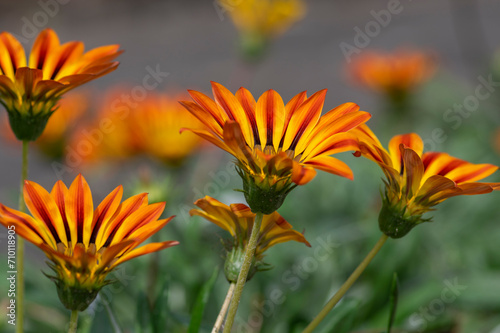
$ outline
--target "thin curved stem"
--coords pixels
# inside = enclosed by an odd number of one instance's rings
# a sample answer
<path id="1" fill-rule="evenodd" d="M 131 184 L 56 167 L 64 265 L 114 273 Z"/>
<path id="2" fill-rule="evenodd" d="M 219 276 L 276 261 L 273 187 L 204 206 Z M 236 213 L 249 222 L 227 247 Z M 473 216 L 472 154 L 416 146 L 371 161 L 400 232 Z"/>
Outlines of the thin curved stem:
<path id="1" fill-rule="evenodd" d="M 213 328 L 212 333 L 218 333 L 220 330 L 224 321 L 230 302 L 233 296 L 236 284 L 235 283 L 231 283 L 228 290 L 227 294 L 222 306 L 219 314 Z"/>
<path id="2" fill-rule="evenodd" d="M 75 333 L 77 332 L 78 320 L 78 314 L 79 314 L 77 310 L 72 310 L 70 319 L 68 333 Z"/>
<path id="3" fill-rule="evenodd" d="M 304 330 L 302 333 L 311 333 L 320 323 L 335 306 L 356 281 L 372 260 L 382 247 L 388 238 L 388 235 L 383 234 L 373 248 L 344 283 L 334 296 L 333 296 L 319 313 L 313 320 Z"/>
<path id="4" fill-rule="evenodd" d="M 16 255 L 17 259 L 17 295 L 16 300 L 18 312 L 17 313 L 17 318 L 16 333 L 23 333 L 24 303 L 24 239 L 20 237 L 17 237 L 17 251 Z M 24 183 L 27 178 L 28 170 L 28 145 L 29 141 L 22 141 L 22 166 L 20 187 L 19 204 L 19 211 L 24 212 L 26 211 L 26 207 L 24 201 L 23 193 Z"/>
<path id="5" fill-rule="evenodd" d="M 228 315 L 225 326 L 223 332 L 226 333 L 230 333 L 233 325 L 243 290 L 255 253 L 257 245 L 260 232 L 260 228 L 262 223 L 263 213 L 256 213 L 254 223 L 249 241 L 247 245 L 244 261 L 241 268 L 237 281 L 233 298 L 230 304 Z"/>

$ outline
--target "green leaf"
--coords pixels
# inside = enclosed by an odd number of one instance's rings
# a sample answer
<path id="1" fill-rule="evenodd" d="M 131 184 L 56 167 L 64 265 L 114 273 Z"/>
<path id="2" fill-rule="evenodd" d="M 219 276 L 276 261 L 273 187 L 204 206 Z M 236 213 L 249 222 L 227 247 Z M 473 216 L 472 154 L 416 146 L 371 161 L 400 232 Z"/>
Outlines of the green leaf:
<path id="1" fill-rule="evenodd" d="M 122 332 L 115 317 L 111 308 L 108 302 L 103 301 L 102 304 L 104 304 L 108 317 L 113 328 L 113 332 L 116 333 L 120 333 Z"/>
<path id="2" fill-rule="evenodd" d="M 188 331 L 188 333 L 198 333 L 201 325 L 204 310 L 209 298 L 209 296 L 217 278 L 219 271 L 218 267 L 216 267 L 212 275 L 208 281 L 204 284 L 195 302 L 191 316 L 191 319 Z"/>
<path id="3" fill-rule="evenodd" d="M 389 301 L 390 301 L 390 311 L 388 324 L 387 329 L 387 333 L 391 333 L 391 330 L 395 319 L 397 307 L 398 300 L 399 286 L 397 273 L 395 272 L 393 276 Z"/>
<path id="4" fill-rule="evenodd" d="M 357 311 L 361 302 L 355 299 L 345 299 L 336 306 L 334 311 L 331 311 L 329 317 L 331 318 L 326 324 L 320 332 L 325 333 L 335 332 L 336 333 L 345 333 L 350 332 L 354 329 L 354 325 L 357 324 L 356 317 Z"/>
<path id="5" fill-rule="evenodd" d="M 155 333 L 162 333 L 167 331 L 166 324 L 167 326 L 167 319 L 169 314 L 168 305 L 168 300 L 169 282 L 165 275 L 162 275 L 163 279 L 160 292 L 155 301 L 153 309 L 152 319 L 153 329 Z"/>
<path id="6" fill-rule="evenodd" d="M 137 315 L 136 313 L 137 321 L 138 326 L 136 331 L 144 333 L 152 333 L 153 331 L 151 314 L 151 310 L 147 295 L 141 291 L 138 296 L 137 305 Z"/>

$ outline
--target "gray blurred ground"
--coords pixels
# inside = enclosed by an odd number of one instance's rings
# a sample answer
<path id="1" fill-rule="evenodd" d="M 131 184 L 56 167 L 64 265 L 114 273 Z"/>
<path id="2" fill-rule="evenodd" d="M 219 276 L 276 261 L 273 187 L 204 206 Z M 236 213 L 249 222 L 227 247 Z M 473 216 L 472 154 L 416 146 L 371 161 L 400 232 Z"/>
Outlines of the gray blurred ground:
<path id="1" fill-rule="evenodd" d="M 331 108 L 343 102 L 353 101 L 361 105 L 362 109 L 372 112 L 376 100 L 374 94 L 349 86 L 343 72 L 345 60 L 339 45 L 342 41 L 352 45 L 356 26 L 363 30 L 367 23 L 374 20 L 371 11 L 385 10 L 389 2 L 385 0 L 367 1 L 309 1 L 307 16 L 273 44 L 268 55 L 260 65 L 249 69 L 242 66 L 235 47 L 237 34 L 227 14 L 220 15 L 213 1 L 62 1 L 54 8 L 55 0 L 41 1 L 0 1 L 0 29 L 22 36 L 27 21 L 41 25 L 38 29 L 51 26 L 59 34 L 61 41 L 83 40 L 88 48 L 118 42 L 126 52 L 119 58 L 121 65 L 117 71 L 90 84 L 97 91 L 114 84 L 128 82 L 132 85 L 141 84 L 147 65 L 171 73 L 158 89 L 198 89 L 209 91 L 209 80 L 217 81 L 234 89 L 244 85 L 257 95 L 270 88 L 277 90 L 286 100 L 303 89 L 311 93 L 324 88 L 329 89 L 325 108 Z M 455 73 L 454 79 L 472 82 L 478 75 L 486 72 L 491 53 L 500 45 L 500 19 L 500 2 L 491 0 L 474 1 L 442 0 L 402 0 L 400 5 L 403 9 L 400 13 L 391 17 L 391 22 L 370 40 L 369 48 L 392 49 L 404 45 L 434 50 L 439 55 L 443 69 Z M 0 141 L 0 202 L 14 204 L 20 169 L 20 150 Z M 51 186 L 57 178 L 50 165 L 33 151 L 30 155 L 30 177 L 45 186 Z M 53 17 L 43 14 L 47 3 L 54 13 Z M 103 191 L 115 187 L 118 183 L 113 181 Z M 34 40 L 28 37 L 27 46 Z M 47 24 L 41 24 L 45 16 Z"/>

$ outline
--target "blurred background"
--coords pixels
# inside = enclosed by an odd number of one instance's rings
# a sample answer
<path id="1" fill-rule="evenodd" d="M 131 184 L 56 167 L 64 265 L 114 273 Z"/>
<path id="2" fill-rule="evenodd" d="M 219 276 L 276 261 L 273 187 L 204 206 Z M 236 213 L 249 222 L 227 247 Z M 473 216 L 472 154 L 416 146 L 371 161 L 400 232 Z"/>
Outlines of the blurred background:
<path id="1" fill-rule="evenodd" d="M 373 115 L 368 123 L 384 144 L 395 134 L 416 131 L 424 140 L 426 150 L 444 151 L 474 163 L 500 164 L 500 37 L 500 2 L 492 0 L 377 1 L 282 1 L 281 7 L 263 6 L 252 13 L 250 0 L 202 1 L 132 1 L 20 0 L 0 2 L 1 31 L 13 33 L 28 51 L 40 30 L 50 27 L 56 31 L 61 41 L 82 40 L 87 49 L 109 44 L 120 44 L 125 53 L 119 57 L 119 69 L 65 96 L 59 109 L 62 119 L 54 120 L 52 136 L 31 144 L 29 178 L 49 189 L 60 178 L 68 184 L 81 171 L 89 182 L 96 203 L 121 183 L 129 195 L 149 191 L 151 201 L 167 201 L 166 216 L 177 216 L 157 237 L 181 241 L 180 246 L 124 264 L 114 275 L 116 283 L 103 289 L 98 300 L 80 317 L 80 332 L 161 332 L 151 323 L 160 311 L 165 332 L 187 332 L 191 312 L 207 280 L 224 264 L 224 249 L 220 239 L 229 235 L 201 218 L 188 216 L 194 201 L 207 194 L 227 204 L 245 201 L 235 189 L 242 187 L 228 154 L 196 140 L 191 133 L 176 134 L 193 119 L 184 119 L 176 101 L 184 99 L 187 88 L 211 94 L 210 81 L 220 82 L 234 92 L 242 85 L 257 97 L 268 89 L 275 89 L 286 101 L 305 89 L 310 94 L 328 88 L 324 112 L 344 102 L 354 102 Z M 442 204 L 432 214 L 434 222 L 421 225 L 401 240 L 389 240 L 364 274 L 317 332 L 383 332 L 388 324 L 391 278 L 396 271 L 400 282 L 395 332 L 500 333 L 499 193 L 480 196 L 454 198 Z M 298 243 L 279 244 L 269 250 L 265 260 L 274 268 L 258 274 L 247 284 L 233 332 L 300 332 L 358 264 L 380 236 L 376 219 L 381 205 L 382 173 L 375 164 L 347 153 L 340 156 L 354 170 L 354 182 L 320 172 L 312 182 L 291 192 L 280 212 L 298 231 L 304 230 L 312 249 Z M 59 304 L 54 285 L 40 271 L 48 272 L 43 252 L 28 244 L 25 332 L 63 332 L 70 313 Z M 12 137 L 3 111 L 0 126 L 0 203 L 16 208 L 22 147 Z M 200 332 L 210 332 L 229 285 L 221 270 L 210 293 Z M 6 232 L 0 231 L 0 271 L 6 272 Z M 2 272 L 0 306 L 5 309 L 7 284 Z M 0 332 L 12 332 L 5 315 L 0 317 Z M 127 112 L 125 119 L 112 118 L 117 107 Z M 103 130 L 101 119 L 111 119 L 112 126 Z M 497 173 L 486 181 L 500 181 Z"/>

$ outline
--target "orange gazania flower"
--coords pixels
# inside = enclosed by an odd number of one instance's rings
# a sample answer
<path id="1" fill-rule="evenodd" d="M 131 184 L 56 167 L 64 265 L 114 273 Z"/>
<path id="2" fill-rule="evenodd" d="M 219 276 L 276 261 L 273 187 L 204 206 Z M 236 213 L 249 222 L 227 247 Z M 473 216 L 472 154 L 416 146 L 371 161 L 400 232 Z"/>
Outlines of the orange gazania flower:
<path id="1" fill-rule="evenodd" d="M 382 169 L 386 177 L 386 186 L 384 203 L 379 220 L 382 230 L 391 237 L 398 238 L 403 236 L 412 229 L 415 225 L 427 221 L 421 218 L 423 214 L 431 210 L 436 205 L 450 197 L 461 195 L 471 195 L 488 193 L 500 189 L 500 183 L 484 183 L 476 182 L 495 172 L 499 167 L 489 164 L 475 164 L 453 157 L 446 153 L 434 152 L 423 153 L 424 142 L 417 134 L 413 133 L 394 136 L 389 143 L 389 151 L 384 149 L 377 138 L 365 125 L 355 130 L 360 132 L 360 151 L 355 154 L 358 156 L 362 155 L 376 162 Z"/>
<path id="2" fill-rule="evenodd" d="M 133 258 L 176 245 L 177 241 L 167 241 L 138 246 L 168 223 L 173 217 L 159 220 L 166 203 L 148 204 L 146 193 L 134 196 L 120 203 L 123 193 L 122 185 L 116 188 L 94 209 L 91 192 L 86 180 L 79 174 L 68 189 L 61 180 L 57 182 L 50 193 L 35 182 L 25 181 L 24 192 L 24 199 L 32 216 L 0 204 L 0 223 L 10 229 L 15 228 L 16 233 L 40 248 L 51 261 L 50 266 L 56 274 L 50 278 L 55 281 L 61 301 L 68 309 L 82 311 L 89 305 L 103 286 L 108 283 L 106 276 L 120 264 Z"/>
<path id="3" fill-rule="evenodd" d="M 406 93 L 412 90 L 425 81 L 432 77 L 436 69 L 436 63 L 435 59 L 431 54 L 419 51 L 406 49 L 402 49 L 389 53 L 385 53 L 377 51 L 365 51 L 352 61 L 349 67 L 350 75 L 354 81 L 371 89 L 391 94 Z"/>
<path id="4" fill-rule="evenodd" d="M 344 103 L 321 116 L 326 90 L 320 90 L 307 99 L 306 92 L 299 93 L 285 105 L 279 94 L 273 90 L 268 90 L 256 101 L 247 89 L 241 87 L 235 95 L 218 83 L 212 82 L 214 100 L 197 91 L 188 91 L 195 102 L 180 102 L 207 127 L 203 130 L 195 129 L 190 130 L 236 157 L 247 201 L 254 212 L 271 213 L 280 206 L 288 192 L 296 185 L 304 185 L 314 178 L 316 169 L 353 179 L 352 172 L 346 164 L 329 155 L 341 152 L 358 149 L 356 136 L 349 132 L 369 119 L 371 114 L 359 110 L 359 106 L 353 103 Z M 260 204 L 256 201 L 272 202 L 270 207 L 264 203 Z"/>
<path id="5" fill-rule="evenodd" d="M 180 135 L 180 130 L 185 127 L 192 128 L 202 128 L 202 124 L 193 116 L 189 113 L 177 102 L 178 98 L 171 97 L 167 94 L 151 93 L 147 98 L 131 111 L 130 117 L 127 121 L 130 133 L 135 146 L 139 153 L 143 153 L 157 159 L 166 164 L 175 166 L 180 164 L 198 148 L 199 148 L 202 141 L 198 136 L 190 134 L 186 136 Z"/>
<path id="6" fill-rule="evenodd" d="M 249 207 L 243 204 L 232 204 L 228 206 L 209 196 L 205 196 L 203 199 L 199 199 L 194 204 L 201 209 L 193 209 L 189 212 L 191 216 L 200 216 L 204 218 L 230 233 L 233 238 L 233 243 L 226 259 L 225 269 L 228 280 L 235 283 L 239 273 L 241 262 L 245 253 L 246 247 L 252 231 L 255 215 L 251 211 Z M 253 273 L 249 274 L 249 277 L 258 270 L 259 266 L 265 265 L 262 262 L 265 251 L 276 244 L 283 243 L 291 240 L 303 243 L 309 247 L 311 246 L 302 233 L 292 230 L 292 226 L 276 211 L 269 215 L 264 215 L 260 230 L 253 266 Z"/>
<path id="7" fill-rule="evenodd" d="M 111 72 L 117 68 L 118 62 L 111 61 L 121 53 L 118 45 L 112 45 L 99 47 L 84 53 L 84 46 L 82 42 L 69 42 L 61 45 L 55 32 L 50 29 L 45 29 L 39 35 L 35 41 L 28 60 L 22 46 L 16 38 L 6 32 L 0 33 L 0 98 L 0 103 L 4 105 L 7 110 L 13 131 L 20 140 L 35 140 L 42 132 L 49 117 L 56 109 L 56 105 L 61 96 L 68 91 L 87 82 Z"/>

